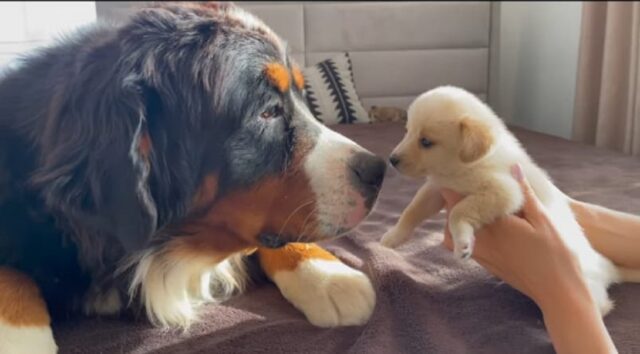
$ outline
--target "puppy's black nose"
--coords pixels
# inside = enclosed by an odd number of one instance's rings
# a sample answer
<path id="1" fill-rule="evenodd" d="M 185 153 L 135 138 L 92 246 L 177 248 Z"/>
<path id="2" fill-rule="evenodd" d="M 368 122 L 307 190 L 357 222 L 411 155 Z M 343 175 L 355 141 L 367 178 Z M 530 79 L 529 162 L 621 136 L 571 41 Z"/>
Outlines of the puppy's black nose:
<path id="1" fill-rule="evenodd" d="M 363 186 L 377 190 L 379 189 L 383 181 L 385 175 L 386 165 L 385 161 L 376 155 L 366 152 L 359 152 L 353 156 L 350 162 L 350 166 L 358 180 Z"/>
<path id="2" fill-rule="evenodd" d="M 389 158 L 389 163 L 390 161 L 391 165 L 395 167 L 400 161 L 400 159 L 395 155 L 391 155 Z"/>

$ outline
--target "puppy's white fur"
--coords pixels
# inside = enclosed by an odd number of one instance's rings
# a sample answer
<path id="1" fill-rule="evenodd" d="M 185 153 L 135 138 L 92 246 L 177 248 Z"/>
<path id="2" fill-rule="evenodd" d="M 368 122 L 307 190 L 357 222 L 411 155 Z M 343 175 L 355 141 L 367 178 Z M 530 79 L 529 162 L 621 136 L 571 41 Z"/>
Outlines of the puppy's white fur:
<path id="1" fill-rule="evenodd" d="M 622 280 L 637 281 L 637 271 L 619 269 L 610 261 L 593 249 L 578 224 L 569 204 L 569 198 L 554 185 L 549 177 L 528 155 L 522 146 L 490 108 L 472 94 L 460 88 L 445 86 L 424 93 L 413 102 L 408 111 L 407 133 L 391 155 L 398 160 L 396 166 L 401 173 L 415 177 L 429 177 L 427 183 L 423 186 L 403 213 L 398 223 L 382 237 L 382 244 L 393 247 L 407 240 L 421 221 L 441 210 L 444 203 L 439 191 L 443 186 L 467 196 L 451 210 L 449 222 L 456 255 L 466 258 L 470 256 L 473 248 L 474 231 L 502 215 L 514 213 L 522 207 L 524 197 L 519 185 L 510 175 L 510 167 L 517 163 L 521 165 L 524 174 L 547 211 L 552 222 L 565 242 L 578 258 L 588 286 L 603 315 L 609 312 L 614 306 L 607 294 L 608 285 Z"/>

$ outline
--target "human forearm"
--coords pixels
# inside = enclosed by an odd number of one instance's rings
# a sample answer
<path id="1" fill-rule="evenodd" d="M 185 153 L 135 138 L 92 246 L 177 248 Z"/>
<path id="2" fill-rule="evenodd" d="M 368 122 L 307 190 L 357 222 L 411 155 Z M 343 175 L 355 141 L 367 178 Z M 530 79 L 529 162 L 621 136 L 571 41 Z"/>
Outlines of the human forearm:
<path id="1" fill-rule="evenodd" d="M 571 205 L 579 223 L 583 228 L 585 233 L 593 247 L 616 264 L 627 267 L 634 268 L 640 268 L 640 217 L 612 210 L 598 206 L 578 201 L 572 200 Z"/>
<path id="2" fill-rule="evenodd" d="M 544 318 L 545 325 L 553 343 L 556 352 L 560 354 L 587 353 L 601 354 L 618 353 L 604 325 L 602 318 L 591 300 L 577 292 L 568 292 L 561 299 L 541 305 Z"/>

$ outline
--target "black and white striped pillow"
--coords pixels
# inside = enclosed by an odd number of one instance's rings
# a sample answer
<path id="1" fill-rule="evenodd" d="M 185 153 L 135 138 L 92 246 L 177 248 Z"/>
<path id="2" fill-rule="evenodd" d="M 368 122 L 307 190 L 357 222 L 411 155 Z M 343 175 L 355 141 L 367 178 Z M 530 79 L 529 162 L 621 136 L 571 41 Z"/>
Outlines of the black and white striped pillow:
<path id="1" fill-rule="evenodd" d="M 338 124 L 370 123 L 370 119 L 359 99 L 354 86 L 351 63 L 349 55 L 345 53 L 323 61 L 302 71 L 305 79 L 305 94 L 309 108 L 316 118 L 327 125 Z"/>

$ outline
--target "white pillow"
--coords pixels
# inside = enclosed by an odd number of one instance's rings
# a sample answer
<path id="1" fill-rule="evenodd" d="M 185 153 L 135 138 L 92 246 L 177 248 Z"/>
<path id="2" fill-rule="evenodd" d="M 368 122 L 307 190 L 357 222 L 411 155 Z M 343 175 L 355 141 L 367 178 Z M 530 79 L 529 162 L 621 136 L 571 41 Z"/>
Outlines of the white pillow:
<path id="1" fill-rule="evenodd" d="M 303 69 L 303 75 L 305 79 L 305 94 L 309 108 L 316 118 L 327 125 L 338 124 L 370 123 L 370 118 L 361 103 L 355 89 L 350 58 L 347 52 L 321 62 L 311 67 Z"/>

